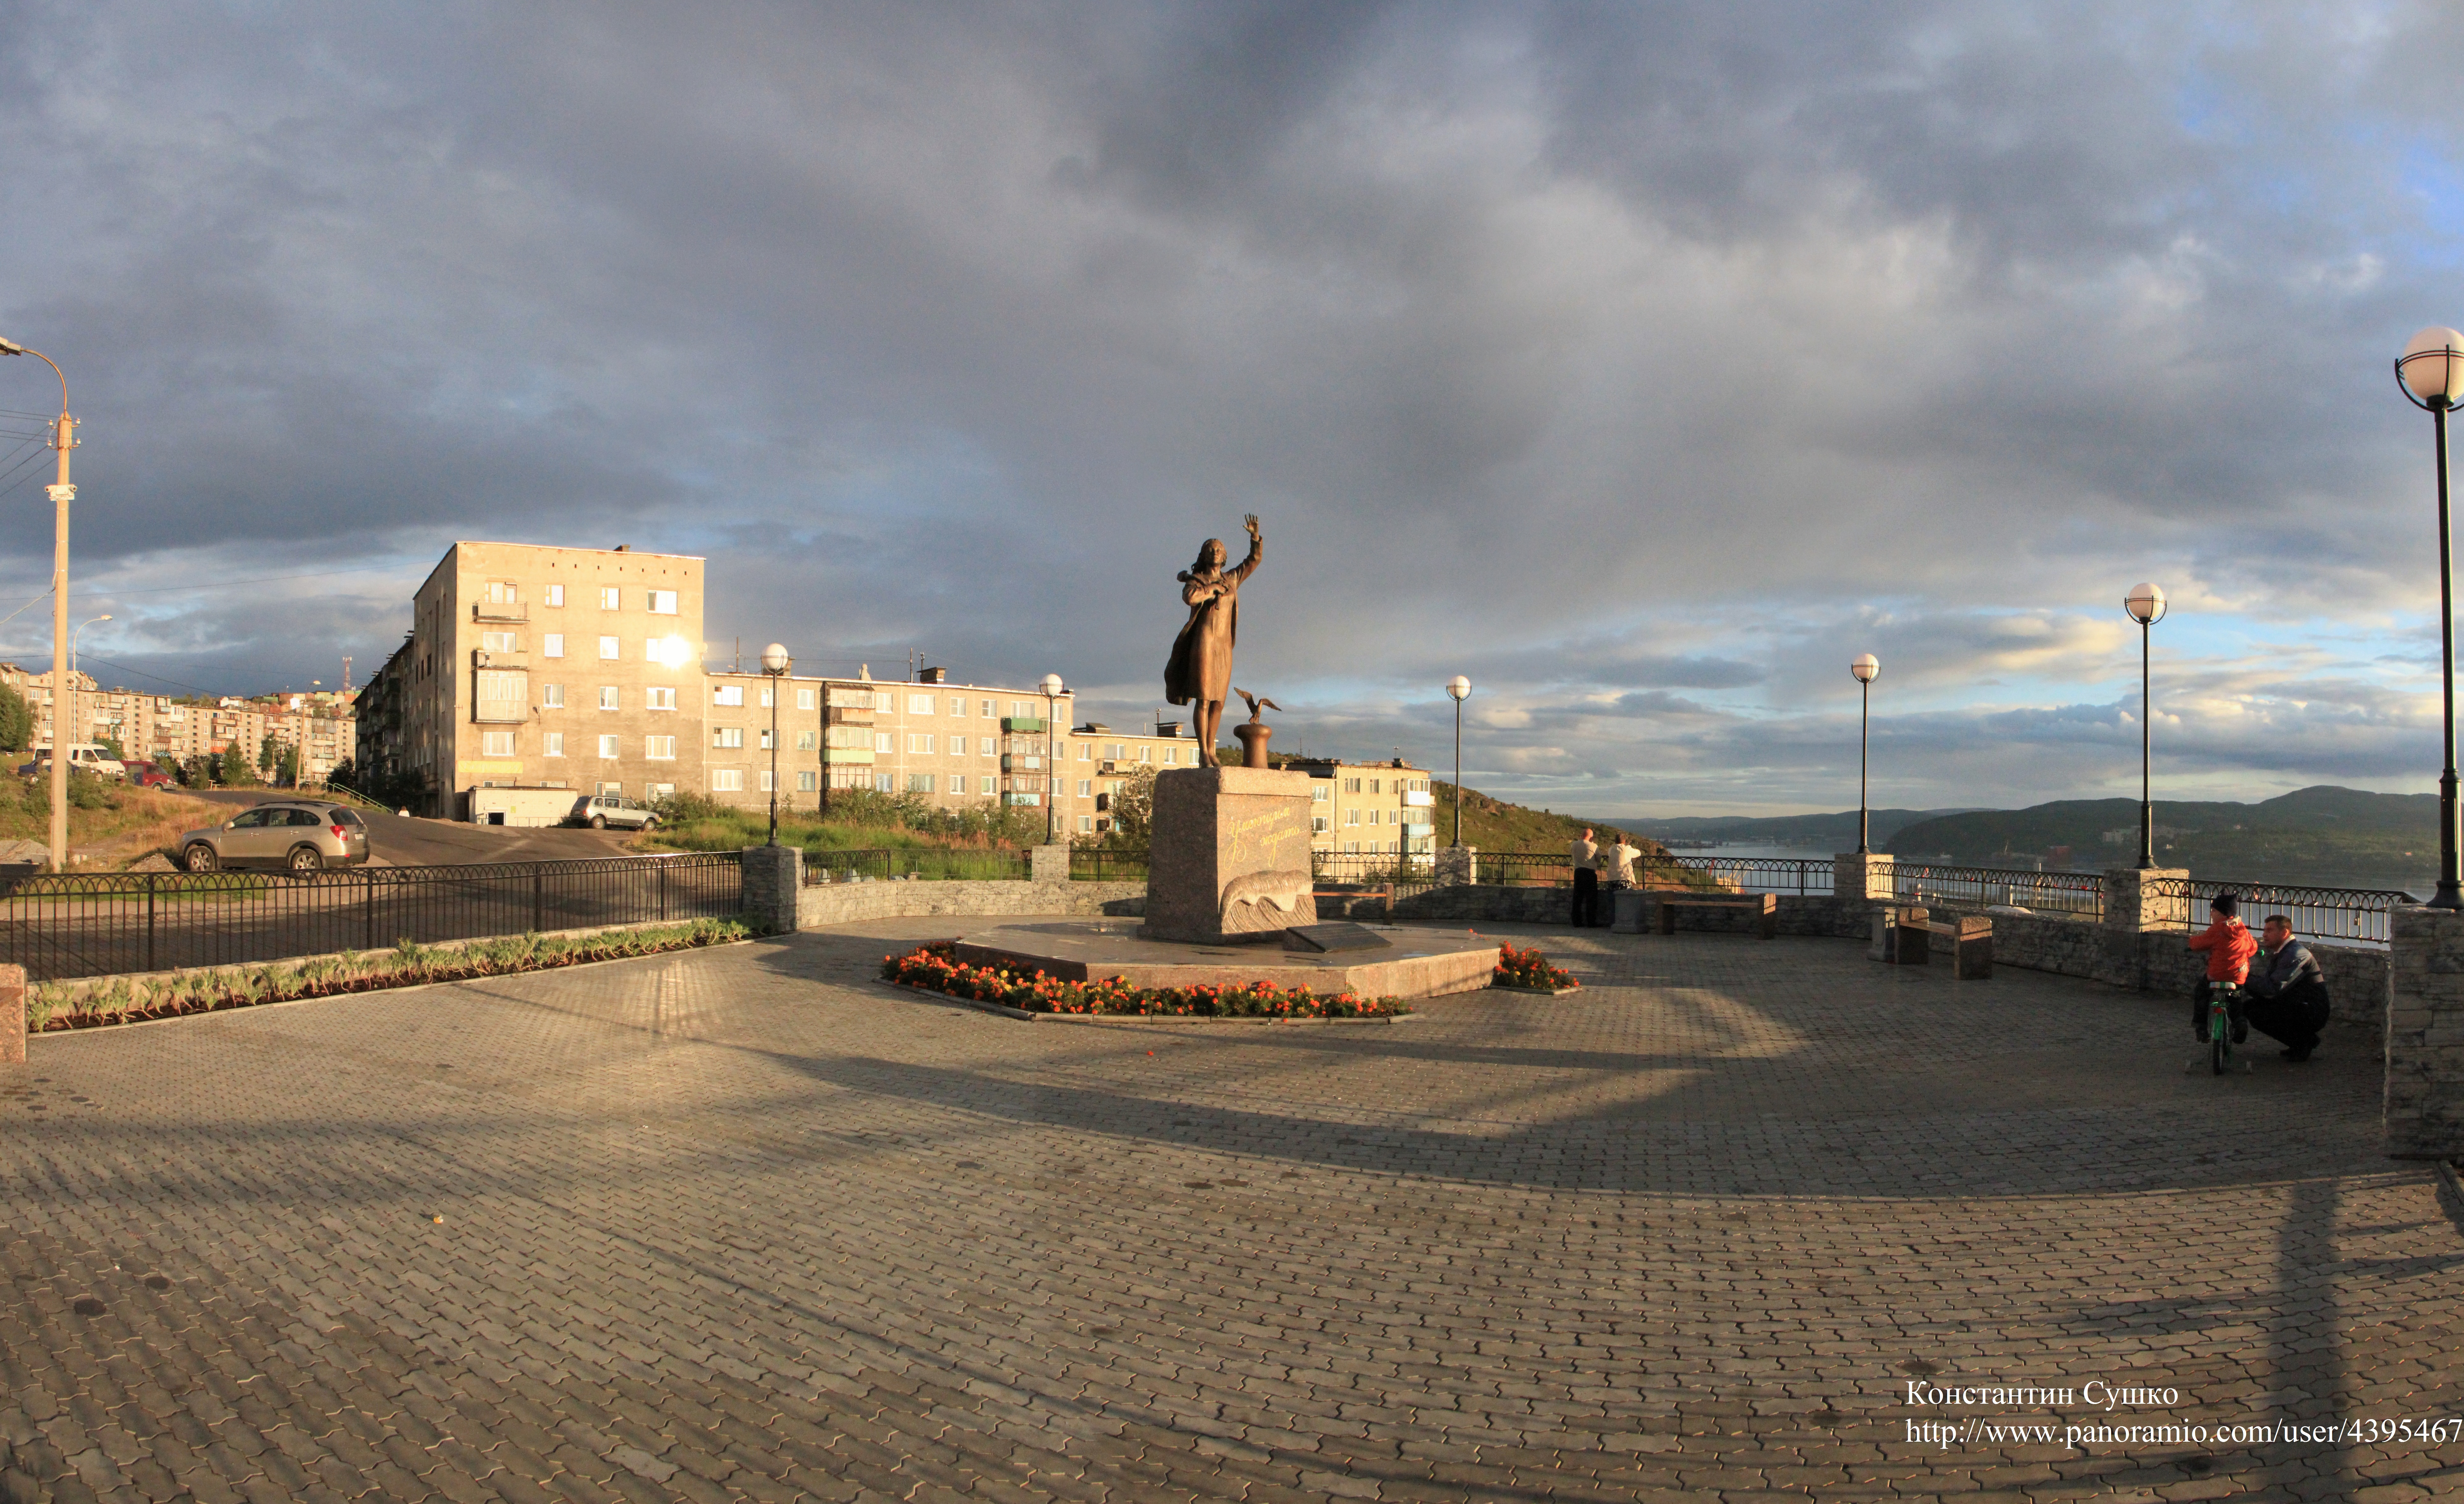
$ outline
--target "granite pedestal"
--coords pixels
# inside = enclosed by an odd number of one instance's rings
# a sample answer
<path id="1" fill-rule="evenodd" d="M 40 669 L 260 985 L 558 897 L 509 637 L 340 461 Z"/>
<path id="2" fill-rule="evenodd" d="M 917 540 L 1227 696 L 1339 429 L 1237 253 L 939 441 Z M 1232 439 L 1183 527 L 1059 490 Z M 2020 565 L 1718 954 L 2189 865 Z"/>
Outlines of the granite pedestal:
<path id="1" fill-rule="evenodd" d="M 1309 843 L 1310 778 L 1305 773 L 1241 767 L 1201 767 L 1162 771 L 1154 781 L 1148 890 L 1142 939 L 1206 945 L 1278 939 L 1285 928 L 1316 923 Z"/>
<path id="2" fill-rule="evenodd" d="M 1263 981 L 1284 987 L 1300 986 L 1323 995 L 1350 991 L 1364 997 L 1421 998 L 1486 987 L 1500 956 L 1495 943 L 1468 943 L 1459 935 L 1416 928 L 1363 926 L 1388 943 L 1377 947 L 1317 952 L 1250 943 L 1208 945 L 1148 940 L 1134 919 L 1023 920 L 964 935 L 957 941 L 956 958 L 963 963 L 1039 971 L 1063 981 L 1081 982 L 1119 977 L 1138 987 L 1244 986 Z"/>

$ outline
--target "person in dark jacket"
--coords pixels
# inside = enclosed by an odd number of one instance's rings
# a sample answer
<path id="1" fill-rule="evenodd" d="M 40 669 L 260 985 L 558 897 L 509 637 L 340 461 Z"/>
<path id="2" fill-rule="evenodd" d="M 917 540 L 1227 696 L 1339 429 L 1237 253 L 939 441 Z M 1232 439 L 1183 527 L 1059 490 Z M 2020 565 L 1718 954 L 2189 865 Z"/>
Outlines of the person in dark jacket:
<path id="1" fill-rule="evenodd" d="M 2263 925 L 2260 955 L 2245 985 L 2250 998 L 2244 1015 L 2249 1026 L 2280 1041 L 2286 1048 L 2280 1052 L 2285 1060 L 2298 1063 L 2311 1058 L 2331 1009 L 2321 971 L 2313 954 L 2294 938 L 2290 919 L 2283 916 L 2270 916 Z"/>

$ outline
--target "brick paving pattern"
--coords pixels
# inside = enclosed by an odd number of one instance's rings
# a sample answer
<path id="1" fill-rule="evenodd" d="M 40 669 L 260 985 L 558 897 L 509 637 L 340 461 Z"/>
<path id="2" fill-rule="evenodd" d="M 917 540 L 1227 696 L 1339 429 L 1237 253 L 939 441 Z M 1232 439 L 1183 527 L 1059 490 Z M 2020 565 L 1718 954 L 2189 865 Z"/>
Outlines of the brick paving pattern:
<path id="1" fill-rule="evenodd" d="M 1567 1000 L 1478 993 L 1392 1028 L 1025 1025 L 913 999 L 869 980 L 891 940 L 947 932 L 948 920 L 887 920 L 712 952 L 36 1040 L 24 1072 L 0 1078 L 0 1499 L 1711 1499 L 1914 1497 L 2409 1499 L 2464 1493 L 2464 1443 L 2103 1446 L 1910 1441 L 1912 1423 L 2191 1424 L 2464 1419 L 2456 1351 L 2464 1235 L 2434 1174 L 2381 1156 L 2375 1043 L 2332 1033 L 2318 1061 L 2222 1079 L 2192 1073 L 2184 1006 L 2008 969 L 1983 984 L 1876 966 L 1842 941 L 1539 934 L 1588 986 Z M 1909 1382 L 2176 1388 L 2155 1408 L 1912 1406 Z"/>

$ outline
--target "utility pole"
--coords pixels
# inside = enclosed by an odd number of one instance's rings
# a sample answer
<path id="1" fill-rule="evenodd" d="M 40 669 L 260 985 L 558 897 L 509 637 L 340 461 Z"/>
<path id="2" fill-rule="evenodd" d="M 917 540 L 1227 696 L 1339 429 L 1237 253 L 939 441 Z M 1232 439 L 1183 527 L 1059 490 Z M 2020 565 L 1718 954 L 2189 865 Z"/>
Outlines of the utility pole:
<path id="1" fill-rule="evenodd" d="M 55 553 L 52 590 L 54 600 L 53 714 L 54 720 L 52 783 L 48 858 L 52 872 L 65 871 L 68 827 L 68 768 L 63 710 L 69 669 L 68 570 L 71 506 L 75 494 L 71 474 L 70 451 L 77 446 L 76 421 L 69 411 L 65 376 L 47 355 L 0 338 L 0 356 L 33 355 L 52 367 L 61 383 L 61 411 L 54 430 L 52 445 L 57 452 L 56 482 L 48 488 L 55 512 Z"/>

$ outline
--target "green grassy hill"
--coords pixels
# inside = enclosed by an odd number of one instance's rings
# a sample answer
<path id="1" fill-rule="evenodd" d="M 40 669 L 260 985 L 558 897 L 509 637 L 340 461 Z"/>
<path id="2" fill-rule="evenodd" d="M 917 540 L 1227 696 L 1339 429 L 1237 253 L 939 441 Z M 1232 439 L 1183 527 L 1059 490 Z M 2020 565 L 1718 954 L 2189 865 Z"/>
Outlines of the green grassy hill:
<path id="1" fill-rule="evenodd" d="M 1607 843 L 1612 831 L 1621 833 L 1645 852 L 1661 852 L 1660 844 L 1641 835 L 1631 821 L 1623 828 L 1579 817 L 1531 809 L 1468 789 L 1463 802 L 1463 842 L 1485 852 L 1545 852 L 1563 855 L 1585 827 L 1594 829 L 1595 840 Z M 1432 780 L 1436 838 L 1441 847 L 1453 842 L 1455 787 L 1441 781 Z"/>

